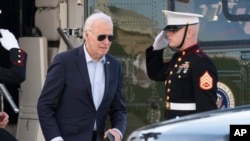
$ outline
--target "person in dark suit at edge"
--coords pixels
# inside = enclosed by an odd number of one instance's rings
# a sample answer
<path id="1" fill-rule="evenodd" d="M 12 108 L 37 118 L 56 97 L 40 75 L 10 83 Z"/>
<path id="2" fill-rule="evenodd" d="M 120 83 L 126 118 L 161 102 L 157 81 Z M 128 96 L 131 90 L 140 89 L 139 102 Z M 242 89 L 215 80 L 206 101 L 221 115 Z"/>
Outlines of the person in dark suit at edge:
<path id="1" fill-rule="evenodd" d="M 165 118 L 166 120 L 200 112 L 218 109 L 216 103 L 217 97 L 217 83 L 218 81 L 217 70 L 214 64 L 207 54 L 199 47 L 198 42 L 199 23 L 199 19 L 202 15 L 191 13 L 168 11 L 164 11 L 167 18 L 167 25 L 156 37 L 153 45 L 146 49 L 146 63 L 148 76 L 153 80 L 158 81 L 165 81 L 165 89 L 166 95 L 165 102 Z M 176 52 L 169 61 L 164 62 L 163 56 L 163 52 L 166 47 L 168 47 Z"/>
<path id="2" fill-rule="evenodd" d="M 7 131 L 5 129 L 9 121 L 9 115 L 5 112 L 1 111 L 0 114 L 0 141 L 17 141 L 15 137 Z"/>
<path id="3" fill-rule="evenodd" d="M 43 134 L 46 141 L 103 141 L 107 136 L 108 132 L 112 134 L 116 141 L 121 141 L 126 129 L 127 123 L 127 114 L 123 94 L 123 72 L 121 64 L 117 59 L 110 54 L 108 54 L 111 44 L 114 39 L 113 30 L 113 23 L 111 17 L 101 12 L 95 12 L 86 19 L 84 29 L 83 27 L 84 44 L 79 47 L 70 50 L 56 55 L 52 63 L 48 69 L 46 79 L 37 105 L 38 115 Z M 105 121 L 109 115 L 112 128 L 110 129 L 106 129 Z"/>

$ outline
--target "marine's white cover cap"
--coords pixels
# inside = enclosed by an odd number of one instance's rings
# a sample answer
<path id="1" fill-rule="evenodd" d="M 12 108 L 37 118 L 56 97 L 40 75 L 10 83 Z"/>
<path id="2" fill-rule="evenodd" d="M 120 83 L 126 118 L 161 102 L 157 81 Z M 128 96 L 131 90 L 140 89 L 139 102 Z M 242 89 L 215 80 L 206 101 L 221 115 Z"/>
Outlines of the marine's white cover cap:
<path id="1" fill-rule="evenodd" d="M 167 25 L 179 25 L 194 24 L 199 23 L 199 17 L 203 17 L 203 15 L 190 13 L 177 12 L 165 10 L 163 10 L 161 11 L 165 14 L 167 22 Z"/>

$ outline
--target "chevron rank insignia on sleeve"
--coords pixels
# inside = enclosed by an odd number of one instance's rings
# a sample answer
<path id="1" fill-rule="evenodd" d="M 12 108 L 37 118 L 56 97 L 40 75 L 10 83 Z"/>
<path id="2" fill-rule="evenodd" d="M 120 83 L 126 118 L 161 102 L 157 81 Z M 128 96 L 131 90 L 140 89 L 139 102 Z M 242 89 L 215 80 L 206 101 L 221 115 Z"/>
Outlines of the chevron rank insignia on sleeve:
<path id="1" fill-rule="evenodd" d="M 200 88 L 206 90 L 208 90 L 212 88 L 213 86 L 213 79 L 207 71 L 200 77 Z"/>

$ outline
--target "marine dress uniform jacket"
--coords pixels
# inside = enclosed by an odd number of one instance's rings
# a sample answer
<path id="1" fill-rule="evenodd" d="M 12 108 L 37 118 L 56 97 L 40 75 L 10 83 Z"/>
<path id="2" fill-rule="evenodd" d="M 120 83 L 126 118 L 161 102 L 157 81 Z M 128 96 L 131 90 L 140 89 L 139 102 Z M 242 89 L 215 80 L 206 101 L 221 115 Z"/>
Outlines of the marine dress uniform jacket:
<path id="1" fill-rule="evenodd" d="M 198 45 L 193 45 L 195 46 L 190 47 L 185 50 L 176 52 L 172 57 L 172 59 L 168 62 L 163 62 L 163 50 L 157 50 L 153 51 L 153 46 L 147 48 L 146 53 L 146 63 L 148 76 L 153 80 L 158 81 L 165 81 L 166 95 L 166 106 L 165 118 L 168 119 L 174 118 L 178 116 L 183 116 L 189 114 L 206 111 L 210 110 L 217 109 L 216 101 L 217 99 L 217 80 L 218 82 L 217 74 L 217 70 L 214 64 L 210 58 L 200 49 L 199 49 Z"/>
<path id="2" fill-rule="evenodd" d="M 123 74 L 121 65 L 117 59 L 108 54 L 107 53 L 104 66 L 105 72 L 105 87 L 104 96 L 98 109 L 96 111 L 92 96 L 91 87 L 84 51 L 83 46 L 78 47 L 57 55 L 48 70 L 45 83 L 40 97 L 39 98 L 37 107 L 39 119 L 43 133 L 47 141 L 50 141 L 53 137 L 61 136 L 66 141 L 91 141 L 95 120 L 97 125 L 97 141 L 104 141 L 105 120 L 109 114 L 112 125 L 112 128 L 116 128 L 120 130 L 123 135 L 126 128 L 127 120 L 124 100 L 122 92 L 123 80 Z"/>
<path id="3" fill-rule="evenodd" d="M 2 47 L 1 43 L 0 45 L 0 83 L 4 84 L 12 97 L 16 105 L 19 105 L 18 100 L 19 102 L 19 92 L 20 84 L 25 80 L 26 76 L 26 67 L 27 53 L 21 49 L 15 48 L 14 48 L 9 51 Z M 5 98 L 4 101 L 4 110 L 9 116 L 9 124 L 16 124 L 18 119 L 18 114 L 14 112 L 14 111 L 11 106 Z"/>

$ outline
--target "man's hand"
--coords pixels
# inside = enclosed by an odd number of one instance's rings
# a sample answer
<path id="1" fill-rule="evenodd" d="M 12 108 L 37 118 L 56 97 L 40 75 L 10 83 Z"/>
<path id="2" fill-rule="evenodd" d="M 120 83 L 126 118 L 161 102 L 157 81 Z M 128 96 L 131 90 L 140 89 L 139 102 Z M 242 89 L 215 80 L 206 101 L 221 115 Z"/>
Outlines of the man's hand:
<path id="1" fill-rule="evenodd" d="M 9 121 L 9 117 L 7 113 L 3 112 L 0 112 L 0 128 L 5 128 L 7 125 Z"/>
<path id="2" fill-rule="evenodd" d="M 155 38 L 153 45 L 154 50 L 160 50 L 167 47 L 168 45 L 168 41 L 165 35 L 164 31 L 161 31 Z"/>
<path id="3" fill-rule="evenodd" d="M 0 33 L 2 36 L 0 39 L 0 41 L 2 45 L 5 49 L 9 51 L 10 50 L 13 48 L 19 48 L 19 46 L 17 41 L 14 35 L 10 32 L 9 31 L 9 30 L 4 29 L 0 29 Z"/>
<path id="4" fill-rule="evenodd" d="M 121 141 L 121 136 L 118 131 L 113 129 L 110 129 L 106 131 L 104 137 L 104 138 L 108 138 L 106 137 L 110 136 L 109 139 L 113 139 L 111 138 L 115 139 L 112 141 Z"/>

